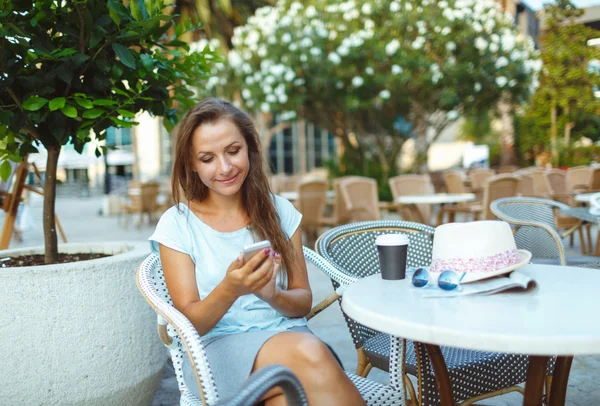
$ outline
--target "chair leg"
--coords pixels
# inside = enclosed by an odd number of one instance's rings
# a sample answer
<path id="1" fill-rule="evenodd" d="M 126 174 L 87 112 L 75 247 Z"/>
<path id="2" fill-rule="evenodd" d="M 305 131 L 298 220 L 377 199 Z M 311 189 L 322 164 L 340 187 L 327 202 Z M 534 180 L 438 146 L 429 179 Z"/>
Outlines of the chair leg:
<path id="1" fill-rule="evenodd" d="M 356 372 L 356 375 L 363 377 L 366 377 L 365 371 L 370 363 L 362 347 L 361 347 L 357 349 L 358 360 Z"/>
<path id="2" fill-rule="evenodd" d="M 552 376 L 546 376 L 545 383 L 546 405 L 547 404 L 549 404 L 550 398 L 551 389 L 552 383 Z"/>
<path id="3" fill-rule="evenodd" d="M 411 380 L 410 379 L 406 373 L 404 376 L 405 388 L 410 396 L 410 400 L 411 400 L 410 404 L 413 406 L 418 406 L 418 400 L 416 396 L 416 392 Z"/>
<path id="4" fill-rule="evenodd" d="M 572 248 L 574 244 L 574 237 L 572 233 L 569 237 L 569 246 Z M 583 250 L 583 247 L 582 248 Z"/>
<path id="5" fill-rule="evenodd" d="M 582 255 L 585 255 L 587 251 L 586 244 L 586 242 L 582 226 L 578 228 L 578 230 L 579 238 L 581 243 L 581 247 Z M 573 232 L 570 236 L 570 240 L 571 248 L 573 245 L 574 236 L 573 238 Z"/>
<path id="6" fill-rule="evenodd" d="M 594 254 L 596 256 L 600 256 L 600 228 L 597 235 L 597 237 Z M 589 239 L 590 243 L 590 249 L 592 244 L 591 238 Z"/>

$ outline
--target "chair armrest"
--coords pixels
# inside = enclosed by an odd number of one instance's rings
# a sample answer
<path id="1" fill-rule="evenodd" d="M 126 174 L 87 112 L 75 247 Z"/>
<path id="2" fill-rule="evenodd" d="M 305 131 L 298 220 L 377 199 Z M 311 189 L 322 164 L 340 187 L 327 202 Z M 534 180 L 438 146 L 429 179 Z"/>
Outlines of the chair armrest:
<path id="1" fill-rule="evenodd" d="M 243 388 L 233 397 L 217 402 L 214 406 L 243 406 L 256 404 L 270 389 L 277 387 L 281 388 L 289 406 L 307 406 L 308 402 L 302 386 L 295 374 L 289 369 L 281 365 L 271 365 L 261 369 L 251 375 L 245 383 Z"/>
<path id="2" fill-rule="evenodd" d="M 349 275 L 345 273 L 321 256 L 311 249 L 303 246 L 303 251 L 305 259 L 310 262 L 323 272 L 331 279 L 337 283 L 341 286 L 346 287 L 360 279 Z"/>

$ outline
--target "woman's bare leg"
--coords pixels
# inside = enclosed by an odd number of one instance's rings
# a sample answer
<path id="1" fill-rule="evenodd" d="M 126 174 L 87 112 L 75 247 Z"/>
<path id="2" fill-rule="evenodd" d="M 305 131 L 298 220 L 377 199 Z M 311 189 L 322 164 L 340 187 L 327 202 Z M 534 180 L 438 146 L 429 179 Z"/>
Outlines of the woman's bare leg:
<path id="1" fill-rule="evenodd" d="M 309 404 L 317 406 L 322 405 L 364 406 L 365 403 L 357 389 L 344 372 L 326 345 L 316 337 L 308 333 L 290 332 L 282 332 L 267 340 L 259 351 L 254 363 L 253 372 L 271 364 L 281 364 L 291 369 L 299 379 L 304 388 L 308 398 Z M 267 406 L 274 406 L 287 405 L 280 389 L 276 388 L 268 393 L 265 397 Z"/>

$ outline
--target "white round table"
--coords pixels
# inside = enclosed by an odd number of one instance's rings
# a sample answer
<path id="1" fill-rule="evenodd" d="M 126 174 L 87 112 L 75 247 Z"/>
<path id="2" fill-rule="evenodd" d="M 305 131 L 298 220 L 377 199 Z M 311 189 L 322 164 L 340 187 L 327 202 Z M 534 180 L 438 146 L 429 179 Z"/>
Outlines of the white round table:
<path id="1" fill-rule="evenodd" d="M 404 204 L 444 204 L 468 202 L 474 201 L 476 199 L 476 195 L 472 193 L 459 193 L 455 194 L 443 193 L 437 193 L 435 194 L 398 196 L 395 203 Z"/>
<path id="2" fill-rule="evenodd" d="M 575 195 L 574 200 L 578 202 L 584 203 L 588 203 L 589 204 L 591 200 L 591 197 L 597 194 L 598 193 L 582 193 L 584 194 L 579 194 Z"/>
<path id="3" fill-rule="evenodd" d="M 596 323 L 595 310 L 600 308 L 598 289 L 600 285 L 600 272 L 594 269 L 530 264 L 518 270 L 537 281 L 538 287 L 534 293 L 503 293 L 487 296 L 468 296 L 449 298 L 424 298 L 422 289 L 414 288 L 409 279 L 398 281 L 386 281 L 378 274 L 360 280 L 348 287 L 343 294 L 342 308 L 348 316 L 366 326 L 393 336 L 411 339 L 425 344 L 431 356 L 443 404 L 452 404 L 451 388 L 446 368 L 439 349 L 439 345 L 487 351 L 528 354 L 530 358 L 524 404 L 541 404 L 544 370 L 550 356 L 558 355 L 550 400 L 552 405 L 564 403 L 570 366 L 574 355 L 600 354 L 600 323 Z"/>
<path id="4" fill-rule="evenodd" d="M 476 195 L 472 193 L 459 193 L 455 194 L 445 193 L 438 193 L 434 194 L 398 196 L 395 202 L 399 204 L 407 205 L 414 220 L 414 221 L 425 224 L 430 223 L 423 216 L 417 205 L 420 204 L 453 204 L 458 203 L 471 202 L 476 200 Z M 438 223 L 441 223 L 441 218 L 438 214 Z"/>
<path id="5" fill-rule="evenodd" d="M 298 200 L 299 196 L 298 192 L 294 191 L 284 191 L 277 194 L 281 196 L 288 200 L 293 201 L 294 201 Z M 333 200 L 335 197 L 335 192 L 332 190 L 328 190 L 326 194 L 328 200 Z"/>

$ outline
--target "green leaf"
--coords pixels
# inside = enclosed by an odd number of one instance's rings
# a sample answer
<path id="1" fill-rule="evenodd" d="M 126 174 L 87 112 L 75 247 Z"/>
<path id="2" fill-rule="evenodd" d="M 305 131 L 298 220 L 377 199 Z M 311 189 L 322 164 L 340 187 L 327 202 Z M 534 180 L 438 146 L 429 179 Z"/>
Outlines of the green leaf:
<path id="1" fill-rule="evenodd" d="M 90 109 L 93 107 L 93 103 L 89 100 L 78 97 L 76 97 L 75 100 L 76 103 L 80 106 L 86 109 Z"/>
<path id="2" fill-rule="evenodd" d="M 149 55 L 145 54 L 141 54 L 140 56 L 142 63 L 143 66 L 149 71 L 151 71 L 153 68 L 153 58 Z"/>
<path id="3" fill-rule="evenodd" d="M 119 95 L 128 97 L 129 95 L 128 93 L 118 88 L 112 88 L 112 90 L 114 93 Z"/>
<path id="4" fill-rule="evenodd" d="M 93 119 L 98 117 L 102 115 L 105 111 L 102 109 L 95 108 L 88 110 L 83 113 L 83 118 L 89 119 Z"/>
<path id="5" fill-rule="evenodd" d="M 4 160 L 0 166 L 0 177 L 5 181 L 7 181 L 10 176 L 12 172 L 12 167 L 10 163 L 11 162 Z"/>
<path id="6" fill-rule="evenodd" d="M 135 60 L 130 50 L 126 47 L 118 43 L 112 43 L 112 48 L 123 64 L 132 69 L 136 68 Z"/>
<path id="7" fill-rule="evenodd" d="M 34 96 L 32 96 L 26 100 L 23 104 L 23 108 L 26 110 L 31 111 L 36 111 L 40 109 L 48 103 L 48 100 L 42 97 Z"/>
<path id="8" fill-rule="evenodd" d="M 135 113 L 132 112 L 124 109 L 117 109 L 117 112 L 123 116 L 124 117 L 129 118 L 133 118 L 135 117 Z"/>
<path id="9" fill-rule="evenodd" d="M 93 103 L 94 105 L 103 106 L 112 106 L 118 103 L 108 99 L 96 99 L 98 100 L 94 100 Z"/>
<path id="10" fill-rule="evenodd" d="M 76 118 L 78 115 L 77 109 L 74 106 L 68 105 L 62 108 L 61 107 L 61 112 L 66 116 L 70 118 Z"/>
<path id="11" fill-rule="evenodd" d="M 106 4 L 108 5 L 109 14 L 111 18 L 115 23 L 118 27 L 120 25 L 121 19 L 117 11 L 111 6 L 110 2 Z"/>
<path id="12" fill-rule="evenodd" d="M 141 10 L 140 9 L 138 5 L 136 0 L 131 0 L 130 3 L 130 7 L 131 13 L 133 17 L 136 21 L 140 21 L 142 18 Z"/>
<path id="13" fill-rule="evenodd" d="M 122 128 L 131 128 L 133 125 L 133 123 L 126 121 L 113 117 L 109 117 L 109 118 L 115 125 L 116 126 Z"/>
<path id="14" fill-rule="evenodd" d="M 62 109 L 65 105 L 66 99 L 63 97 L 57 97 L 59 98 L 55 98 L 49 102 L 49 109 L 52 111 L 59 110 L 57 109 Z"/>

